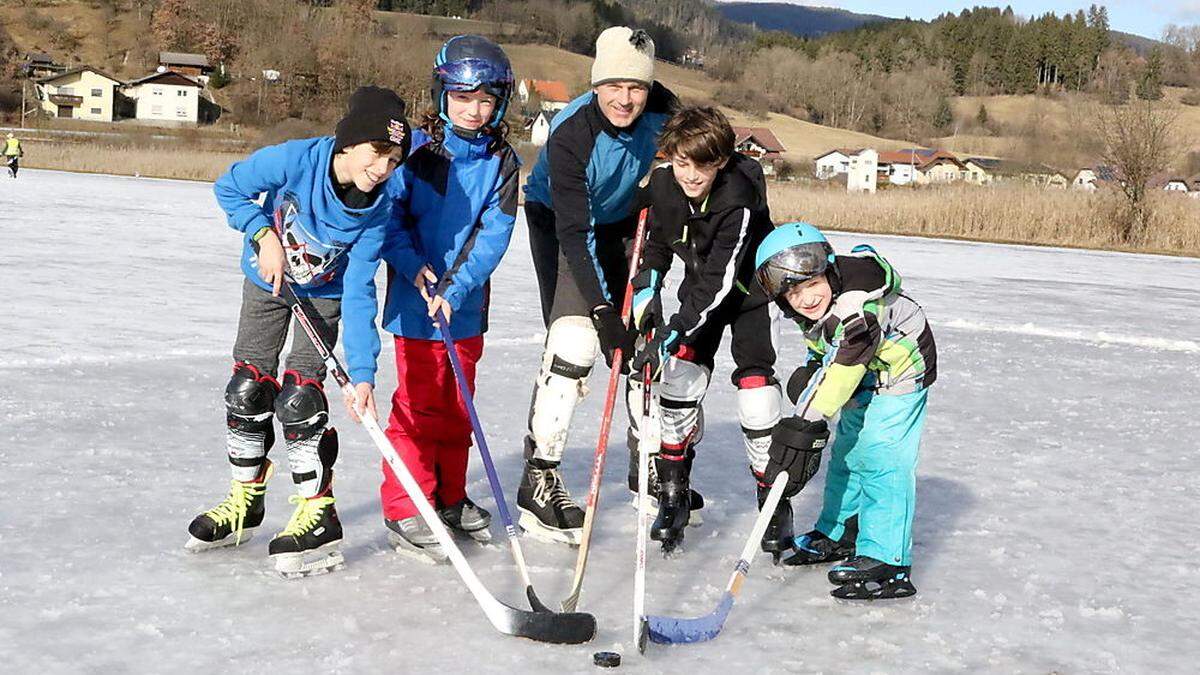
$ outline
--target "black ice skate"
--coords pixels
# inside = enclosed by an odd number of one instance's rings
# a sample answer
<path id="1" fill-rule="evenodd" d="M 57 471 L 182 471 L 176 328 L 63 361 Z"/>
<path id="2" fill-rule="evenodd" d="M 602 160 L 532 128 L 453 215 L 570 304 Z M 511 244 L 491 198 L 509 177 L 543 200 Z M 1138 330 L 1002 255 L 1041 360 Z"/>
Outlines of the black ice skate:
<path id="1" fill-rule="evenodd" d="M 658 497 L 660 490 L 658 472 L 652 455 L 649 467 L 647 502 L 647 510 L 656 512 L 660 509 Z M 638 451 L 634 446 L 630 451 L 629 467 L 627 481 L 631 496 L 630 504 L 634 509 L 638 509 Z M 689 489 L 689 497 L 691 514 L 687 525 L 697 527 L 703 524 L 703 517 L 698 511 L 703 509 L 705 503 L 702 495 L 694 489 Z M 687 462 L 689 474 L 695 451 L 690 449 Z"/>
<path id="2" fill-rule="evenodd" d="M 585 514 L 581 508 L 573 502 L 563 483 L 556 464 L 537 459 L 527 461 L 517 496 L 517 504 L 520 512 L 519 525 L 533 537 L 547 541 L 579 545 L 582 537 L 582 530 Z"/>
<path id="3" fill-rule="evenodd" d="M 197 516 L 189 526 L 190 539 L 185 545 L 185 549 L 192 552 L 198 552 L 226 546 L 238 546 L 250 540 L 256 528 L 260 526 L 264 517 L 266 484 L 273 472 L 273 464 L 265 459 L 258 476 L 253 481 L 245 482 L 232 479 L 229 495 L 217 506 Z"/>
<path id="4" fill-rule="evenodd" d="M 669 459 L 660 455 L 655 461 L 660 479 L 658 498 L 658 512 L 650 531 L 651 539 L 661 542 L 663 555 L 669 555 L 682 543 L 685 529 L 689 522 L 691 508 L 688 469 L 687 463 L 683 460 Z"/>
<path id="5" fill-rule="evenodd" d="M 843 536 L 836 542 L 818 530 L 813 530 L 794 539 L 792 554 L 783 560 L 784 565 L 797 566 L 833 562 L 847 559 L 855 556 L 855 543 L 857 535 L 857 516 L 846 520 Z"/>
<path id="6" fill-rule="evenodd" d="M 389 530 L 389 539 L 394 549 L 399 553 L 417 561 L 429 564 L 440 564 L 448 561 L 448 557 L 432 530 L 420 515 L 396 520 L 385 519 L 385 524 Z"/>
<path id="7" fill-rule="evenodd" d="M 286 578 L 296 578 L 321 573 L 343 566 L 344 560 L 339 548 L 344 533 L 335 509 L 333 494 L 328 490 L 323 497 L 305 498 L 299 495 L 290 496 L 289 501 L 297 506 L 286 528 L 270 541 L 269 552 L 275 562 L 276 570 Z"/>
<path id="8" fill-rule="evenodd" d="M 831 595 L 840 600 L 871 600 L 904 598 L 912 596 L 917 592 L 910 579 L 911 568 L 907 566 L 894 566 L 866 556 L 856 556 L 846 562 L 833 567 L 828 574 L 829 581 L 839 587 L 831 591 Z"/>
<path id="9" fill-rule="evenodd" d="M 793 527 L 792 508 L 789 499 L 784 498 L 780 500 L 761 540 L 761 550 L 772 555 L 774 564 L 778 565 L 782 554 L 792 548 L 794 534 Z M 758 485 L 757 490 L 757 498 L 760 511 L 771 488 Z"/>
<path id="10" fill-rule="evenodd" d="M 488 528 L 491 522 L 491 513 L 473 503 L 469 498 L 465 498 L 456 504 L 438 509 L 438 514 L 443 523 L 454 533 L 465 535 L 479 542 L 485 543 L 491 541 L 491 534 Z"/>

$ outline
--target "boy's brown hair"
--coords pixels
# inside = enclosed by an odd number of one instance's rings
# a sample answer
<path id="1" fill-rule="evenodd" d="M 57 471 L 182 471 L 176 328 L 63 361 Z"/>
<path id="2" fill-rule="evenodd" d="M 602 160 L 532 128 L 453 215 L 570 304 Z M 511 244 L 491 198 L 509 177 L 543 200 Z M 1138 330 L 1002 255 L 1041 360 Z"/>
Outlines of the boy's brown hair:
<path id="1" fill-rule="evenodd" d="M 657 139 L 660 151 L 669 159 L 674 156 L 683 156 L 699 164 L 713 164 L 727 160 L 734 153 L 735 135 L 727 118 L 718 109 L 711 107 L 687 107 L 680 110 L 666 122 Z"/>

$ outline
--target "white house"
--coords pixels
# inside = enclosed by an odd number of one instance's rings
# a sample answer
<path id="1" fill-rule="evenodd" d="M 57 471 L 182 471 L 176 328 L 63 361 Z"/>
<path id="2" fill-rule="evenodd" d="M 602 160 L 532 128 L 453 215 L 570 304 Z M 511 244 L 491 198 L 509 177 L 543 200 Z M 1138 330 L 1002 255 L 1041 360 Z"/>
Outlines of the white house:
<path id="1" fill-rule="evenodd" d="M 847 191 L 852 192 L 860 192 L 875 193 L 877 188 L 877 182 L 879 170 L 879 153 L 872 149 L 865 149 L 850 158 L 850 162 L 847 172 Z"/>
<path id="2" fill-rule="evenodd" d="M 1095 170 L 1089 168 L 1079 169 L 1071 183 L 1072 189 L 1084 190 L 1093 193 L 1096 189 L 1095 181 L 1097 180 L 1097 176 Z"/>
<path id="3" fill-rule="evenodd" d="M 1187 193 L 1189 190 L 1187 179 L 1175 177 L 1167 180 L 1163 186 L 1162 189 L 1166 191 Z"/>
<path id="4" fill-rule="evenodd" d="M 168 126 L 183 125 L 197 125 L 200 120 L 201 98 L 200 93 L 203 88 L 199 82 L 182 74 L 170 70 L 150 75 L 130 82 L 126 87 L 127 94 L 136 101 L 135 116 L 139 122 Z"/>
<path id="5" fill-rule="evenodd" d="M 97 69 L 84 66 L 35 81 L 35 89 L 40 107 L 44 113 L 52 117 L 111 122 L 121 115 L 121 97 L 117 90 L 121 81 Z"/>
<path id="6" fill-rule="evenodd" d="M 541 110 L 525 125 L 529 130 L 531 143 L 536 146 L 542 146 L 547 142 L 552 122 L 557 113 L 556 111 L 551 111 Z"/>
<path id="7" fill-rule="evenodd" d="M 816 166 L 815 174 L 818 179 L 825 180 L 840 174 L 845 174 L 849 170 L 851 157 L 860 153 L 861 149 L 838 148 L 829 151 L 815 158 Z"/>
<path id="8" fill-rule="evenodd" d="M 879 178 L 886 178 L 891 185 L 910 185 L 916 180 L 917 167 L 921 165 L 925 160 L 912 149 L 907 151 L 888 151 L 878 153 Z"/>

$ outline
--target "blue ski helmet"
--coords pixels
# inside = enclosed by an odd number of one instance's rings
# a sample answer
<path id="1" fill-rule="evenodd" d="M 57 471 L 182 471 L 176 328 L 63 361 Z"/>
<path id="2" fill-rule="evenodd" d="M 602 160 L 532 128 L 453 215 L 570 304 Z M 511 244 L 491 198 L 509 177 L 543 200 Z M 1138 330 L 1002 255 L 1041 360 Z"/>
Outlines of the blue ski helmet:
<path id="1" fill-rule="evenodd" d="M 446 41 L 435 57 L 431 88 L 431 99 L 441 119 L 447 124 L 451 124 L 446 111 L 446 91 L 469 92 L 481 89 L 497 98 L 497 104 L 488 126 L 497 127 L 503 119 L 514 88 L 514 79 L 509 58 L 499 46 L 487 38 L 476 35 L 459 35 Z"/>
<path id="2" fill-rule="evenodd" d="M 770 298 L 777 300 L 793 286 L 813 278 L 825 272 L 834 261 L 833 249 L 823 234 L 813 225 L 800 222 L 788 222 L 780 225 L 770 232 L 757 249 L 755 261 L 757 280 Z"/>

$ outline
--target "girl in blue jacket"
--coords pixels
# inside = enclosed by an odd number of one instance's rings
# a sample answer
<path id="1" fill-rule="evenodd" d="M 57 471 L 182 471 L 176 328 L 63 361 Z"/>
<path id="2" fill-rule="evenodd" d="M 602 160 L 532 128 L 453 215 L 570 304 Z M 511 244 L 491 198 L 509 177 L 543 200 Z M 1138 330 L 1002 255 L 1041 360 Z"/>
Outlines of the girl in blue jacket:
<path id="1" fill-rule="evenodd" d="M 383 254 L 391 269 L 382 325 L 394 336 L 398 383 L 386 432 L 399 455 L 447 526 L 484 540 L 491 516 L 468 499 L 465 490 L 471 427 L 435 317 L 440 312 L 448 318 L 451 336 L 473 392 L 476 365 L 483 352 L 483 334 L 487 329 L 488 281 L 507 249 L 515 220 L 520 160 L 506 140 L 505 110 L 514 86 L 510 62 L 499 46 L 480 36 L 466 35 L 448 39 L 435 58 L 431 96 L 435 109 L 426 115 L 423 126 L 431 141 L 414 150 L 399 179 L 390 184 L 394 218 Z M 384 461 L 381 499 L 385 522 L 396 547 L 440 562 L 445 556 L 408 495 Z M 434 293 L 428 293 L 426 284 L 434 284 Z"/>
<path id="2" fill-rule="evenodd" d="M 411 142 L 403 100 L 392 90 L 365 86 L 355 92 L 334 136 L 291 141 L 262 149 L 230 168 L 213 186 L 231 227 L 245 234 L 241 264 L 245 276 L 232 376 L 224 392 L 227 409 L 227 452 L 232 472 L 231 490 L 226 500 L 192 520 L 187 548 L 196 551 L 244 543 L 263 521 L 266 483 L 274 468 L 266 456 L 274 441 L 273 415 L 280 419 L 296 494 L 289 500 L 297 506 L 287 526 L 268 545 L 278 571 L 286 576 L 303 575 L 333 567 L 343 561 L 338 546 L 343 536 L 331 489 L 332 469 L 338 450 L 336 431 L 328 424 L 328 405 L 322 385 L 327 369 L 310 340 L 297 328 L 281 382 L 275 378 L 291 317 L 288 305 L 279 297 L 282 282 L 289 282 L 327 345 L 336 344 L 339 317 L 343 319 L 349 373 L 361 397 L 370 396 L 380 344 L 375 322 L 377 303 L 373 279 L 379 263 L 390 211 L 386 188 L 393 170 L 405 159 Z"/>

